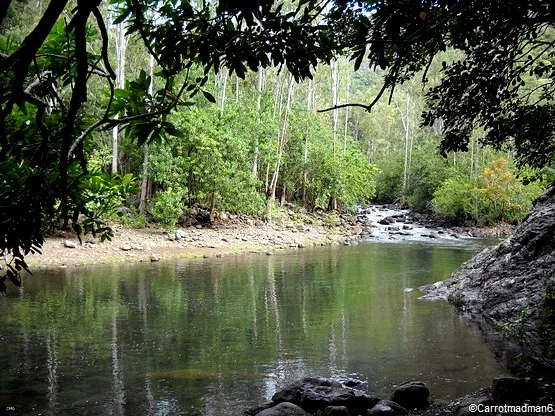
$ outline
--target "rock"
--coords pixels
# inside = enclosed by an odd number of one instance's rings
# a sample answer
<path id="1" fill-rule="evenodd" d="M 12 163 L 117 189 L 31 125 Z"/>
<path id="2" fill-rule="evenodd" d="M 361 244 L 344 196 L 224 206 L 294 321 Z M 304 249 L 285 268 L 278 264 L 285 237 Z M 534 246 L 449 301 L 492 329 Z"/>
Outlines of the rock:
<path id="1" fill-rule="evenodd" d="M 198 224 L 194 227 L 197 229 L 202 229 L 203 228 L 202 225 Z"/>
<path id="2" fill-rule="evenodd" d="M 477 397 L 471 397 L 463 400 L 458 404 L 454 410 L 454 416 L 468 416 L 475 415 L 476 411 L 472 412 L 470 409 L 470 405 L 492 405 L 493 403 L 492 399 L 488 397 L 484 396 Z"/>
<path id="3" fill-rule="evenodd" d="M 387 400 L 380 400 L 377 404 L 383 405 L 388 407 L 394 410 L 397 415 L 405 415 L 409 414 L 409 411 L 404 407 L 397 403 L 393 401 Z"/>
<path id="4" fill-rule="evenodd" d="M 379 220 L 378 219 L 378 223 L 382 225 L 387 225 L 395 223 L 395 219 L 393 217 L 389 216 Z"/>
<path id="5" fill-rule="evenodd" d="M 143 250 L 143 246 L 139 244 L 132 244 L 130 245 L 133 250 L 137 250 L 139 251 Z"/>
<path id="6" fill-rule="evenodd" d="M 421 381 L 414 380 L 402 383 L 395 389 L 392 395 L 391 400 L 399 404 L 408 409 L 420 409 L 425 408 L 428 404 L 428 398 L 430 393 L 425 383 Z"/>
<path id="7" fill-rule="evenodd" d="M 313 413 L 318 410 L 322 410 L 329 406 L 346 406 L 348 403 L 353 401 L 355 396 L 351 389 L 341 387 L 319 386 L 303 391 L 301 395 L 300 406 L 304 409 Z"/>
<path id="8" fill-rule="evenodd" d="M 501 376 L 494 379 L 492 385 L 492 395 L 493 401 L 497 404 L 502 404 L 515 405 L 522 404 L 533 397 L 533 386 L 524 379 L 510 376 Z"/>
<path id="9" fill-rule="evenodd" d="M 351 245 L 349 241 L 344 241 L 342 244 L 345 246 L 350 246 Z"/>
<path id="10" fill-rule="evenodd" d="M 151 262 L 157 262 L 161 260 L 161 257 L 155 254 L 151 254 L 150 259 Z"/>
<path id="11" fill-rule="evenodd" d="M 300 242 L 298 242 L 296 243 L 298 248 L 304 248 L 306 247 L 304 243 Z"/>
<path id="12" fill-rule="evenodd" d="M 484 333 L 494 335 L 504 331 L 505 341 L 498 347 L 491 345 L 506 356 L 509 364 L 515 363 L 514 357 L 524 351 L 524 357 L 536 366 L 552 373 L 555 368 L 555 357 L 547 355 L 549 343 L 554 343 L 553 324 L 549 325 L 544 317 L 554 314 L 553 306 L 549 309 L 544 299 L 555 290 L 555 207 L 555 185 L 551 185 L 542 196 L 537 199 L 532 210 L 507 241 L 483 251 L 457 269 L 444 285 L 448 292 L 448 299 L 466 315 L 480 324 Z M 513 351 L 510 351 L 509 338 L 513 338 Z M 520 326 L 519 331 L 513 329 L 517 322 Z M 509 330 L 502 331 L 509 326 Z"/>
<path id="13" fill-rule="evenodd" d="M 428 236 L 428 237 L 433 239 L 438 238 L 437 234 L 434 233 L 430 233 Z"/>
<path id="14" fill-rule="evenodd" d="M 131 245 L 122 245 L 120 248 L 120 250 L 124 251 L 128 251 L 132 250 L 132 249 Z"/>
<path id="15" fill-rule="evenodd" d="M 73 248 L 71 249 L 77 248 L 77 244 L 76 243 L 69 240 L 65 240 L 64 242 L 64 246 L 67 248 Z"/>
<path id="16" fill-rule="evenodd" d="M 267 256 L 272 256 L 275 254 L 273 252 L 269 252 L 269 251 L 265 253 Z"/>
<path id="17" fill-rule="evenodd" d="M 301 408 L 294 404 L 286 402 L 283 402 L 264 410 L 256 414 L 256 416 L 310 416 L 310 414 L 305 411 Z"/>
<path id="18" fill-rule="evenodd" d="M 346 406 L 329 406 L 325 408 L 324 413 L 325 416 L 351 416 Z"/>
<path id="19" fill-rule="evenodd" d="M 305 378 L 290 385 L 279 391 L 272 397 L 272 401 L 276 403 L 281 402 L 290 402 L 298 405 L 310 413 L 323 412 L 328 406 L 343 406 L 347 408 L 351 415 L 356 415 L 363 414 L 369 408 L 377 403 L 379 399 L 371 397 L 364 392 L 360 390 L 345 387 L 339 382 L 321 378 Z"/>
<path id="20" fill-rule="evenodd" d="M 175 237 L 177 240 L 184 239 L 187 237 L 187 233 L 183 230 L 176 230 L 175 233 Z"/>
<path id="21" fill-rule="evenodd" d="M 398 226 L 391 226 L 386 228 L 387 231 L 400 231 L 400 227 Z"/>
<path id="22" fill-rule="evenodd" d="M 396 412 L 390 407 L 382 404 L 376 404 L 375 406 L 367 411 L 367 416 L 395 416 Z"/>

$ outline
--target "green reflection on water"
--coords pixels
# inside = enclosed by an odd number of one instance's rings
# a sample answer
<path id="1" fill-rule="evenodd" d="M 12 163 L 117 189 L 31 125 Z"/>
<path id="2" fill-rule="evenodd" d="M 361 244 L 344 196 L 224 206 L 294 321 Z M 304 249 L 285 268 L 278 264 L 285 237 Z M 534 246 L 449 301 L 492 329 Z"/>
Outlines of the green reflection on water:
<path id="1" fill-rule="evenodd" d="M 415 377 L 428 382 L 435 397 L 458 396 L 483 386 L 503 370 L 475 332 L 466 326 L 448 304 L 417 301 L 418 293 L 404 290 L 446 278 L 455 268 L 477 251 L 478 247 L 446 247 L 416 244 L 366 244 L 356 246 L 314 249 L 273 256 L 248 256 L 186 262 L 122 265 L 43 272 L 25 281 L 25 289 L 0 299 L 3 309 L 0 345 L 0 397 L 26 414 L 147 414 L 233 415 L 268 398 L 278 387 L 303 376 L 314 375 L 342 377 L 353 375 L 369 381 L 370 391 L 385 397 L 393 384 Z"/>

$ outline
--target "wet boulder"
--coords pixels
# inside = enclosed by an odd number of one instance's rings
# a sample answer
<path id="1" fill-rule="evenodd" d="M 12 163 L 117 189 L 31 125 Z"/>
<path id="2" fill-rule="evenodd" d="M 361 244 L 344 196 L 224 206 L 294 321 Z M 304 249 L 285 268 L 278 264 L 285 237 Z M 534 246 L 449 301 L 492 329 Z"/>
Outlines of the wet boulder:
<path id="1" fill-rule="evenodd" d="M 315 412 L 318 410 L 325 410 L 326 407 L 331 406 L 345 406 L 353 402 L 355 397 L 354 392 L 350 389 L 342 387 L 318 386 L 304 391 L 301 395 L 300 406 L 304 409 L 310 412 Z"/>
<path id="2" fill-rule="evenodd" d="M 506 376 L 501 376 L 494 379 L 492 385 L 492 395 L 493 401 L 497 404 L 501 404 L 516 405 L 521 404 L 535 397 L 533 385 L 526 380 L 521 378 Z"/>
<path id="3" fill-rule="evenodd" d="M 291 384 L 278 392 L 272 398 L 272 402 L 276 403 L 283 402 L 288 402 L 296 404 L 312 414 L 318 411 L 324 412 L 327 407 L 334 407 L 343 406 L 347 408 L 351 415 L 364 414 L 368 408 L 372 407 L 380 400 L 370 396 L 364 391 L 348 387 L 339 382 L 321 378 L 305 378 Z M 352 381 L 350 385 L 354 385 Z"/>
<path id="4" fill-rule="evenodd" d="M 396 388 L 392 395 L 391 400 L 399 404 L 407 409 L 422 409 L 429 405 L 428 398 L 430 393 L 425 383 L 421 381 L 414 380 L 402 383 Z"/>
<path id="5" fill-rule="evenodd" d="M 294 404 L 286 402 L 283 402 L 264 410 L 256 414 L 256 416 L 309 416 L 311 415 L 298 406 Z"/>
<path id="6" fill-rule="evenodd" d="M 351 416 L 348 410 L 345 406 L 329 406 L 327 407 L 326 407 L 324 412 L 324 416 Z"/>

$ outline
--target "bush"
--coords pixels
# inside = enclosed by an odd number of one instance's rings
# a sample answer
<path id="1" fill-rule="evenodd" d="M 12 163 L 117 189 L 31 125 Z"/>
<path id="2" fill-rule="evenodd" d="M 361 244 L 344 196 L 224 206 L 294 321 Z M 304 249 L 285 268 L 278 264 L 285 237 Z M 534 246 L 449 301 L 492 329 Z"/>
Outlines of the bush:
<path id="1" fill-rule="evenodd" d="M 434 193 L 434 197 L 432 201 L 433 212 L 452 221 L 460 222 L 474 217 L 473 213 L 475 209 L 474 184 L 461 176 L 457 176 L 446 180 Z"/>
<path id="2" fill-rule="evenodd" d="M 174 229 L 183 211 L 183 203 L 182 196 L 184 192 L 182 189 L 174 190 L 170 187 L 162 192 L 157 193 L 152 202 L 152 214 L 155 221 L 159 224 L 170 229 Z"/>

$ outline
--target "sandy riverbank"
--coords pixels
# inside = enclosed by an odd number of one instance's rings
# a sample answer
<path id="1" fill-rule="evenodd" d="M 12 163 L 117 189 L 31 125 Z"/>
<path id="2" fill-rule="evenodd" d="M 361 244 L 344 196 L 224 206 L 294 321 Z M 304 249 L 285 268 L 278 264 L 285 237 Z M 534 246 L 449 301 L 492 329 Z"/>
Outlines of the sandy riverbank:
<path id="1" fill-rule="evenodd" d="M 120 262 L 136 262 L 178 258 L 212 257 L 253 252 L 270 253 L 286 249 L 297 249 L 317 245 L 345 244 L 370 231 L 370 225 L 357 223 L 354 216 L 335 217 L 333 223 L 323 217 L 313 216 L 302 221 L 284 221 L 283 223 L 254 221 L 246 218 L 223 222 L 215 226 L 178 228 L 175 232 L 170 233 L 158 228 L 131 229 L 118 225 L 113 226 L 115 237 L 110 241 L 101 242 L 88 235 L 82 236 L 82 245 L 75 235 L 71 233 L 48 237 L 43 246 L 41 255 L 29 255 L 26 260 L 32 269 L 66 266 L 98 264 Z"/>

